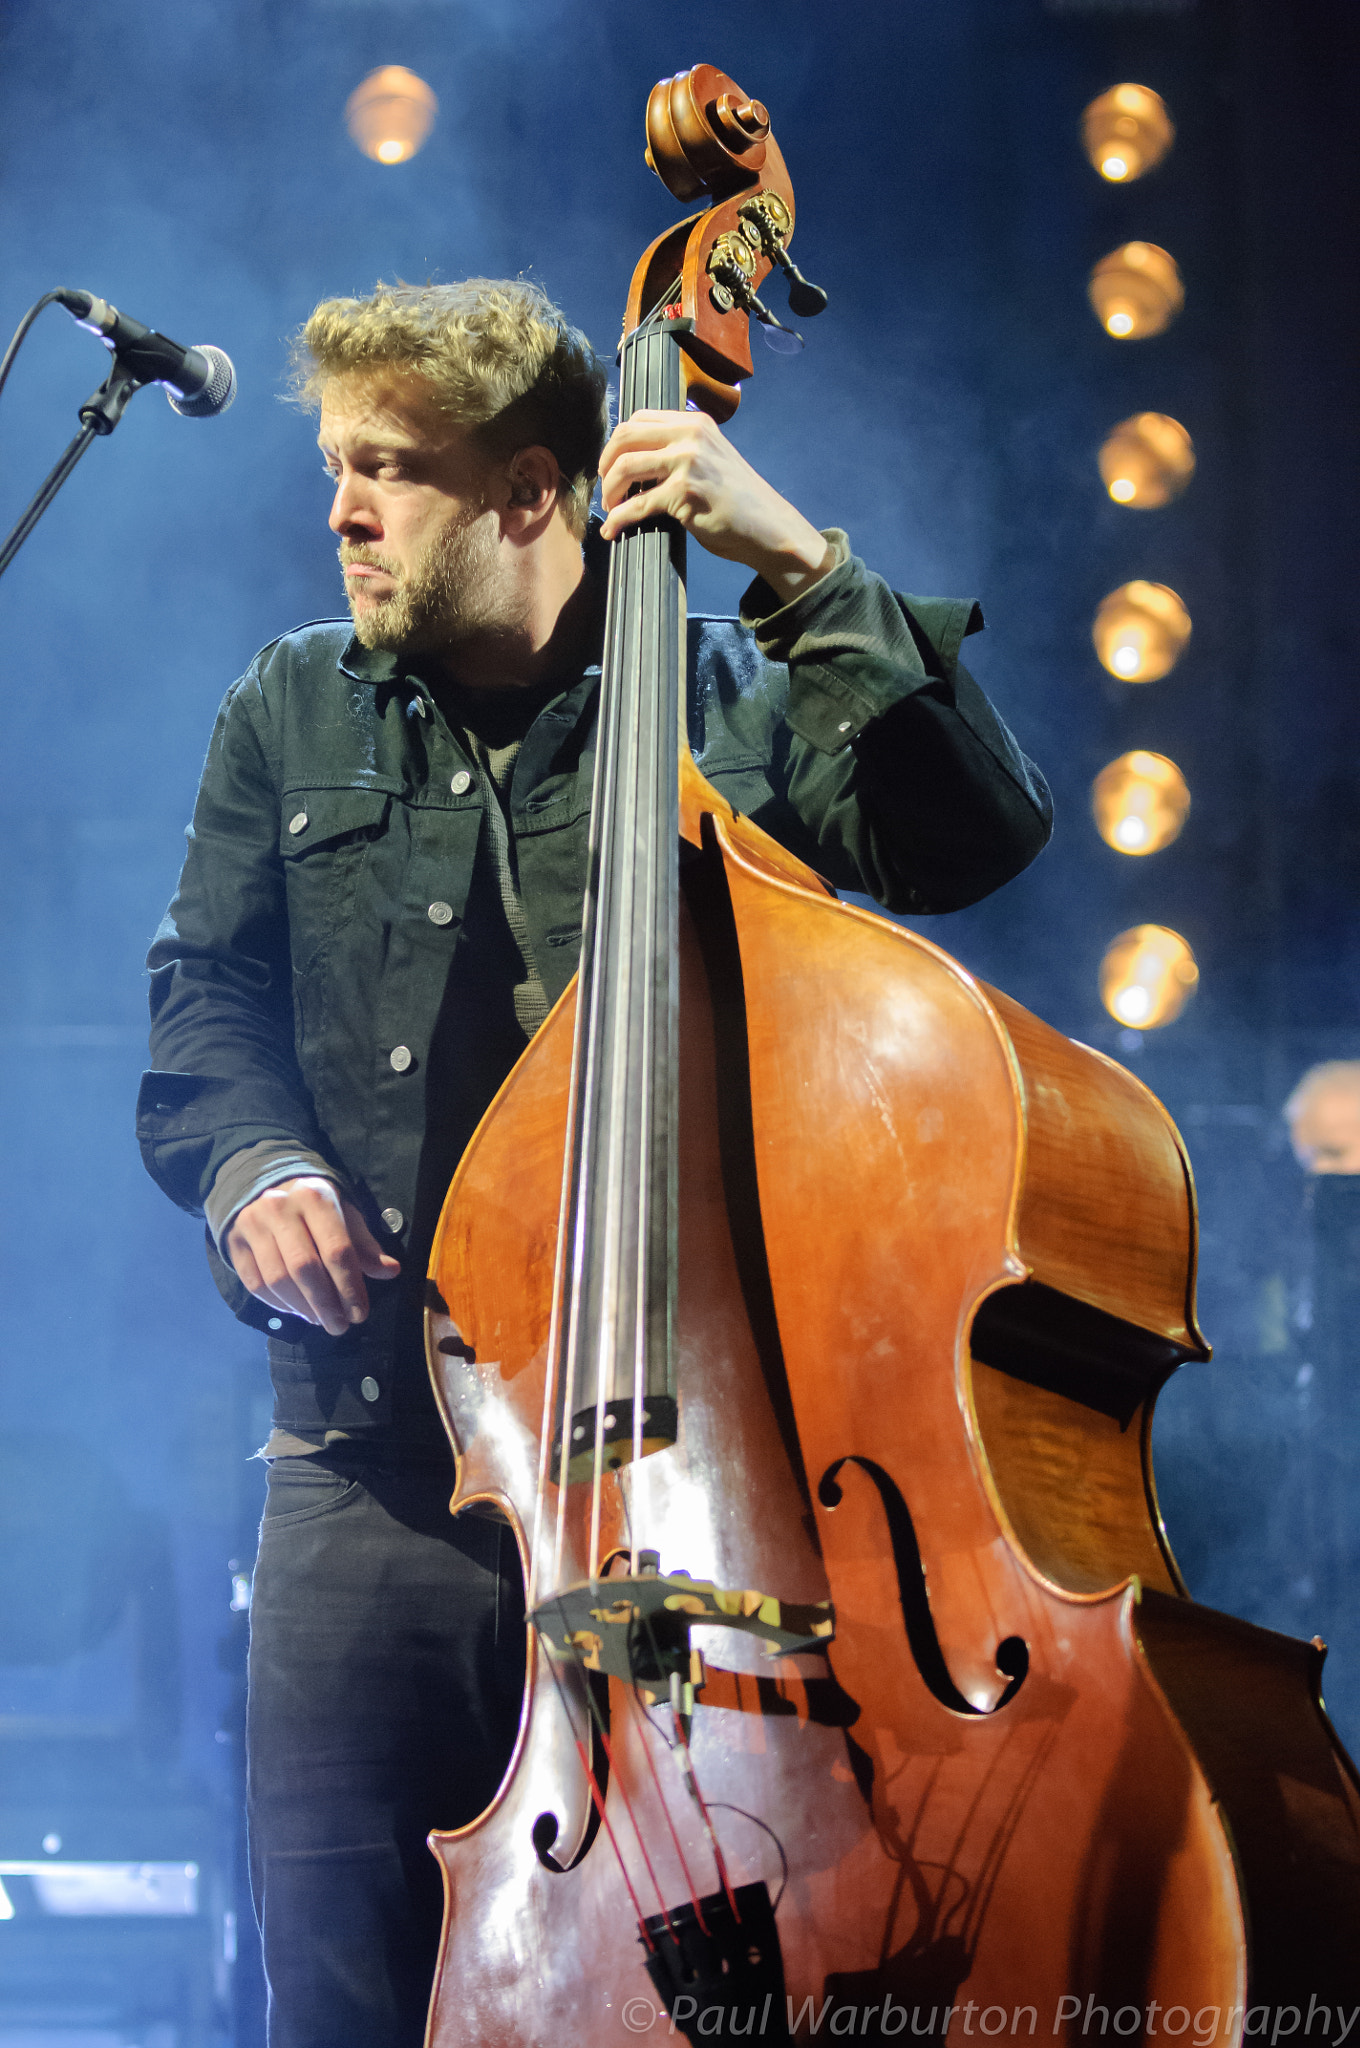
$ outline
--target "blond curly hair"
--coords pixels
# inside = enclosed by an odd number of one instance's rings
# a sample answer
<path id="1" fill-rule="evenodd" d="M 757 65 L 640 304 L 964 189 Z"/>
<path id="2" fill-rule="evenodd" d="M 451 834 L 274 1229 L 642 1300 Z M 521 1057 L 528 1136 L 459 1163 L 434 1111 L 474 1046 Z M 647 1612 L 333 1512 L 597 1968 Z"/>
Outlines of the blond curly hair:
<path id="1" fill-rule="evenodd" d="M 583 333 L 571 325 L 538 285 L 524 281 L 475 278 L 448 285 L 379 284 L 369 299 L 333 298 L 320 302 L 295 338 L 292 351 L 292 391 L 302 404 L 315 409 L 331 378 L 390 367 L 414 369 L 426 380 L 441 410 L 469 429 L 492 457 L 502 461 L 529 444 L 549 447 L 563 476 L 561 504 L 575 537 L 584 536 L 601 450 L 610 428 L 606 369 Z"/>

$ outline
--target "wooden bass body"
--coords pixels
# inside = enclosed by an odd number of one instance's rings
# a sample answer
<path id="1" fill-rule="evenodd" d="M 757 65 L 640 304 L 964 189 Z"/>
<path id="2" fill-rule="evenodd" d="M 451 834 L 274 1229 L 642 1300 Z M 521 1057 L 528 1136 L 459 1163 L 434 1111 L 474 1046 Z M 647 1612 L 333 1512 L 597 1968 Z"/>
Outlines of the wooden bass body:
<path id="1" fill-rule="evenodd" d="M 680 975 L 678 1442 L 604 1479 L 605 1551 L 640 1540 L 661 1553 L 661 1568 L 795 1602 L 832 1601 L 836 1633 L 826 1654 L 771 1659 L 752 1639 L 712 1630 L 692 1730 L 693 1758 L 735 1885 L 763 1878 L 776 1898 L 786 2006 L 690 2023 L 712 2038 L 1125 2038 L 1237 2043 L 1251 2007 L 1360 2004 L 1360 1796 L 1318 1699 L 1321 1652 L 1193 1605 L 1160 1527 L 1148 1458 L 1153 1398 L 1179 1362 L 1208 1355 L 1193 1318 L 1195 1215 L 1188 1161 L 1162 1106 L 1119 1066 L 1051 1030 L 911 932 L 831 897 L 817 878 L 727 806 L 684 764 Z M 531 1631 L 520 1740 L 496 1802 L 468 1828 L 434 1836 L 448 1901 L 430 2048 L 594 2047 L 675 2032 L 646 1976 L 636 1920 L 575 1743 L 581 1736 L 607 1782 L 605 1816 L 646 1914 L 658 1904 L 632 1822 L 639 1822 L 663 1905 L 688 1896 L 679 1853 L 708 1892 L 714 1866 L 657 1713 L 608 1680 L 609 1759 L 591 1734 L 581 1673 L 552 1669 Z M 459 1466 L 454 1511 L 503 1514 L 530 1566 L 572 1050 L 573 984 L 487 1112 L 449 1193 L 432 1261 L 431 1366 Z M 569 1487 L 567 1556 L 538 1560 L 550 1583 L 585 1578 L 591 1487 Z"/>

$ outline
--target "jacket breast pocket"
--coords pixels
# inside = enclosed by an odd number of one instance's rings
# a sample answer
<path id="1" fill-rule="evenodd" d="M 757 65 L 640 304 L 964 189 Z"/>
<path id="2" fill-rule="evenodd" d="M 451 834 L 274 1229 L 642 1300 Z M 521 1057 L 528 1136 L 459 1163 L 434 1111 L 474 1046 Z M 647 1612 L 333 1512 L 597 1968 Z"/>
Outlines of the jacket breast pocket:
<path id="1" fill-rule="evenodd" d="M 366 788 L 298 788 L 285 793 L 279 845 L 286 878 L 292 958 L 296 975 L 308 973 L 352 919 L 363 872 L 371 847 L 385 831 L 392 799 L 388 791 Z"/>

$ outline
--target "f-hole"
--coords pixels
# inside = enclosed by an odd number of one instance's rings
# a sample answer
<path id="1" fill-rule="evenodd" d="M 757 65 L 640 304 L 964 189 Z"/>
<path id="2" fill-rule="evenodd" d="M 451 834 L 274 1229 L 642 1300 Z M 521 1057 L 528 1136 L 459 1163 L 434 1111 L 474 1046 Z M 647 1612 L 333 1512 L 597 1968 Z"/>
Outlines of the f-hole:
<path id="1" fill-rule="evenodd" d="M 908 1646 L 922 1678 L 934 1697 L 949 1710 L 972 1716 L 999 1711 L 1016 1695 L 1029 1670 L 1028 1648 L 1020 1636 L 1004 1638 L 996 1648 L 994 1660 L 997 1671 L 1010 1681 L 992 1710 L 979 1709 L 961 1693 L 951 1678 L 931 1614 L 919 1547 L 907 1502 L 889 1474 L 874 1462 L 860 1457 L 839 1460 L 825 1472 L 817 1492 L 822 1506 L 834 1510 L 844 1496 L 837 1477 L 847 1463 L 857 1466 L 868 1475 L 879 1493 L 888 1527 Z"/>
<path id="2" fill-rule="evenodd" d="M 601 1734 L 609 1730 L 609 1681 L 605 1674 L 586 1671 L 582 1675 L 588 1697 L 584 1702 L 588 1717 L 587 1752 L 599 1796 L 599 1804 L 592 1796 L 588 1820 L 578 1849 L 570 1861 L 560 1861 L 551 1853 L 559 1832 L 558 1818 L 548 1810 L 540 1813 L 533 1824 L 531 1836 L 540 1865 L 555 1874 L 564 1874 L 580 1865 L 591 1848 L 599 1832 L 601 1821 L 600 1809 L 607 1797 L 609 1780 L 608 1760 Z"/>

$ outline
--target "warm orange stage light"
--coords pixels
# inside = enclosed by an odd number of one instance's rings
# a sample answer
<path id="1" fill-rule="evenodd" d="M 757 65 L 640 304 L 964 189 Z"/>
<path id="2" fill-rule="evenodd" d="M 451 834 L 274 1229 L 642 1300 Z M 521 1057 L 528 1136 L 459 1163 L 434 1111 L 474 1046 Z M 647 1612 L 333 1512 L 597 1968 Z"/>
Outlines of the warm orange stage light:
<path id="1" fill-rule="evenodd" d="M 1099 987 L 1102 1001 L 1108 1013 L 1120 1024 L 1138 1030 L 1152 1030 L 1173 1022 L 1182 1012 L 1198 984 L 1199 971 L 1190 947 L 1183 937 L 1167 927 L 1147 924 L 1128 929 L 1113 940 L 1101 962 Z"/>
<path id="2" fill-rule="evenodd" d="M 1144 175 L 1162 161 L 1174 141 L 1175 130 L 1161 97 L 1149 87 L 1123 82 L 1089 103 L 1082 116 L 1082 142 L 1091 165 L 1108 181 L 1126 183 Z"/>
<path id="3" fill-rule="evenodd" d="M 1145 412 L 1124 420 L 1112 429 L 1099 451 L 1099 469 L 1111 499 L 1138 509 L 1153 509 L 1164 505 L 1184 491 L 1195 471 L 1195 456 L 1191 437 L 1181 424 L 1165 414 Z"/>
<path id="4" fill-rule="evenodd" d="M 1107 764 L 1092 784 L 1092 808 L 1098 830 L 1106 843 L 1118 852 L 1131 856 L 1152 855 L 1178 838 L 1190 809 L 1190 792 L 1178 767 L 1166 757 L 1137 749 Z"/>
<path id="5" fill-rule="evenodd" d="M 1165 331 L 1184 305 L 1184 287 L 1176 262 L 1167 251 L 1152 243 L 1135 241 L 1124 244 L 1104 257 L 1093 267 L 1088 284 L 1088 298 L 1107 332 L 1115 339 L 1145 339 Z"/>
<path id="6" fill-rule="evenodd" d="M 432 127 L 438 108 L 437 96 L 426 82 L 403 66 L 388 65 L 371 72 L 350 97 L 346 106 L 346 123 L 352 138 L 363 152 L 376 161 L 390 166 L 411 159 L 422 147 Z"/>
<path id="7" fill-rule="evenodd" d="M 1161 679 L 1176 664 L 1191 634 L 1191 619 L 1180 597 L 1166 586 L 1135 579 L 1108 594 L 1097 609 L 1091 633 L 1098 658 L 1109 673 L 1124 681 L 1141 684 Z"/>

